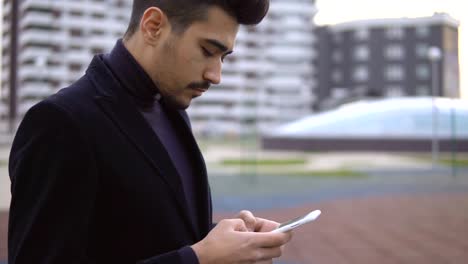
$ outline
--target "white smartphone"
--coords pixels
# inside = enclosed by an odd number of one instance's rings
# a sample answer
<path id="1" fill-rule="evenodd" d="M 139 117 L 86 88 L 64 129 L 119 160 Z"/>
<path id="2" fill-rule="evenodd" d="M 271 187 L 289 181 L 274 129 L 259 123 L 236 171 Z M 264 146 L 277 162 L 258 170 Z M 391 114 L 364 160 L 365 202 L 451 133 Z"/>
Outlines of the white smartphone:
<path id="1" fill-rule="evenodd" d="M 277 229 L 270 231 L 275 233 L 282 232 L 286 232 L 309 222 L 316 220 L 321 213 L 321 211 L 319 210 L 315 210 L 305 215 L 291 220 L 283 223 L 282 223 Z"/>

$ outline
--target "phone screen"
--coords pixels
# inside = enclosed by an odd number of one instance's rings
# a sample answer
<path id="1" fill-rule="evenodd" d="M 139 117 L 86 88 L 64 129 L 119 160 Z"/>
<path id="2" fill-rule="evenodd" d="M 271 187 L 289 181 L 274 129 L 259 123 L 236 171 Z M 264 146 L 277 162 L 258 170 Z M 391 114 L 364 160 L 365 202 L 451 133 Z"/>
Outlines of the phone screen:
<path id="1" fill-rule="evenodd" d="M 274 230 L 271 232 L 286 232 L 295 228 L 311 221 L 314 221 L 321 214 L 321 210 L 315 210 L 303 216 L 295 218 L 281 224 Z"/>
<path id="2" fill-rule="evenodd" d="M 288 225 L 301 220 L 305 218 L 308 215 L 303 215 L 305 216 L 298 217 L 288 221 L 280 224 L 281 225 L 277 227 L 280 228 L 284 226 Z"/>

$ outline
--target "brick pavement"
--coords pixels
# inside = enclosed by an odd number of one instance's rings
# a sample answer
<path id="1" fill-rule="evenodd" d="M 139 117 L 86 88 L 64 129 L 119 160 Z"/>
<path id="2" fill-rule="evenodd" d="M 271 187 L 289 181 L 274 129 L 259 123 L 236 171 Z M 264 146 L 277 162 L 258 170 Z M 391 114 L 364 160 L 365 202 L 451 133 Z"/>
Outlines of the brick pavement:
<path id="1" fill-rule="evenodd" d="M 8 216 L 7 212 L 3 211 L 4 212 L 0 212 L 0 261 L 6 259 L 7 259 L 7 234 L 8 220 Z"/>
<path id="2" fill-rule="evenodd" d="M 293 240 L 286 248 L 281 260 L 288 263 L 353 264 L 398 264 L 409 263 L 440 264 L 444 263 L 457 264 L 468 263 L 468 193 L 456 194 L 432 194 L 390 197 L 375 197 L 347 200 L 338 200 L 314 204 L 288 209 L 254 212 L 260 216 L 283 221 L 317 208 L 322 210 L 322 216 L 315 222 L 304 226 L 295 232 Z M 219 214 L 215 218 L 229 217 L 229 214 Z"/>
<path id="3" fill-rule="evenodd" d="M 255 212 L 259 216 L 283 221 L 302 214 L 312 209 L 320 208 L 324 214 L 315 222 L 302 227 L 295 232 L 294 239 L 286 248 L 281 261 L 288 263 L 353 264 L 401 264 L 406 263 L 417 264 L 421 263 L 428 264 L 460 264 L 467 263 L 468 257 L 468 193 L 452 193 L 448 194 L 428 194 L 404 196 L 371 197 L 367 198 L 329 201 L 293 208 Z M 7 215 L 4 211 L 0 216 L 0 260 L 6 259 L 6 233 Z M 229 217 L 228 213 L 216 214 L 216 218 Z"/>

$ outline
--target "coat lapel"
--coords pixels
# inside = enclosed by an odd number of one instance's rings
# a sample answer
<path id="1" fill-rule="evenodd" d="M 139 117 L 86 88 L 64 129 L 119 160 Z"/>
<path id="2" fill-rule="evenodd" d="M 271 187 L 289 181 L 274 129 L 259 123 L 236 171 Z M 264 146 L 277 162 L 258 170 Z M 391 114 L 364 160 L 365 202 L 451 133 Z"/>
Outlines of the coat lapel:
<path id="1" fill-rule="evenodd" d="M 182 132 L 182 138 L 186 140 L 186 145 L 190 147 L 189 151 L 195 159 L 194 162 L 195 174 L 199 183 L 197 186 L 200 194 L 199 199 L 197 202 L 199 211 L 198 215 L 200 224 L 204 226 L 200 226 L 202 233 L 206 235 L 209 231 L 211 229 L 212 213 L 211 197 L 209 187 L 205 162 L 200 150 L 191 130 L 190 121 L 185 111 L 174 111 L 169 113 L 169 117 L 173 120 L 177 127 L 177 130 Z"/>
<path id="2" fill-rule="evenodd" d="M 173 194 L 182 216 L 193 232 L 194 238 L 199 239 L 200 235 L 199 228 L 196 227 L 191 220 L 181 180 L 179 175 L 162 143 L 152 129 L 139 112 L 135 104 L 130 100 L 128 96 L 120 85 L 113 77 L 104 64 L 98 57 L 95 57 L 92 62 L 87 72 L 91 79 L 94 83 L 100 95 L 96 96 L 95 101 L 128 139 L 137 148 L 156 171 L 157 175 L 161 176 L 166 183 Z"/>

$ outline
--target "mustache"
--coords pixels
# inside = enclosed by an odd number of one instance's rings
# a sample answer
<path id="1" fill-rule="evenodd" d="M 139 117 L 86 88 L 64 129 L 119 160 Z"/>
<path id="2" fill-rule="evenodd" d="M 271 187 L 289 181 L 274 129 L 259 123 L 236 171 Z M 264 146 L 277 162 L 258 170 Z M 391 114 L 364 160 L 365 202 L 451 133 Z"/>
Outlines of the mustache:
<path id="1" fill-rule="evenodd" d="M 208 90 L 211 84 L 209 83 L 211 82 L 204 81 L 202 82 L 196 82 L 190 83 L 187 87 L 191 89 L 195 89 L 199 88 L 203 89 Z"/>

